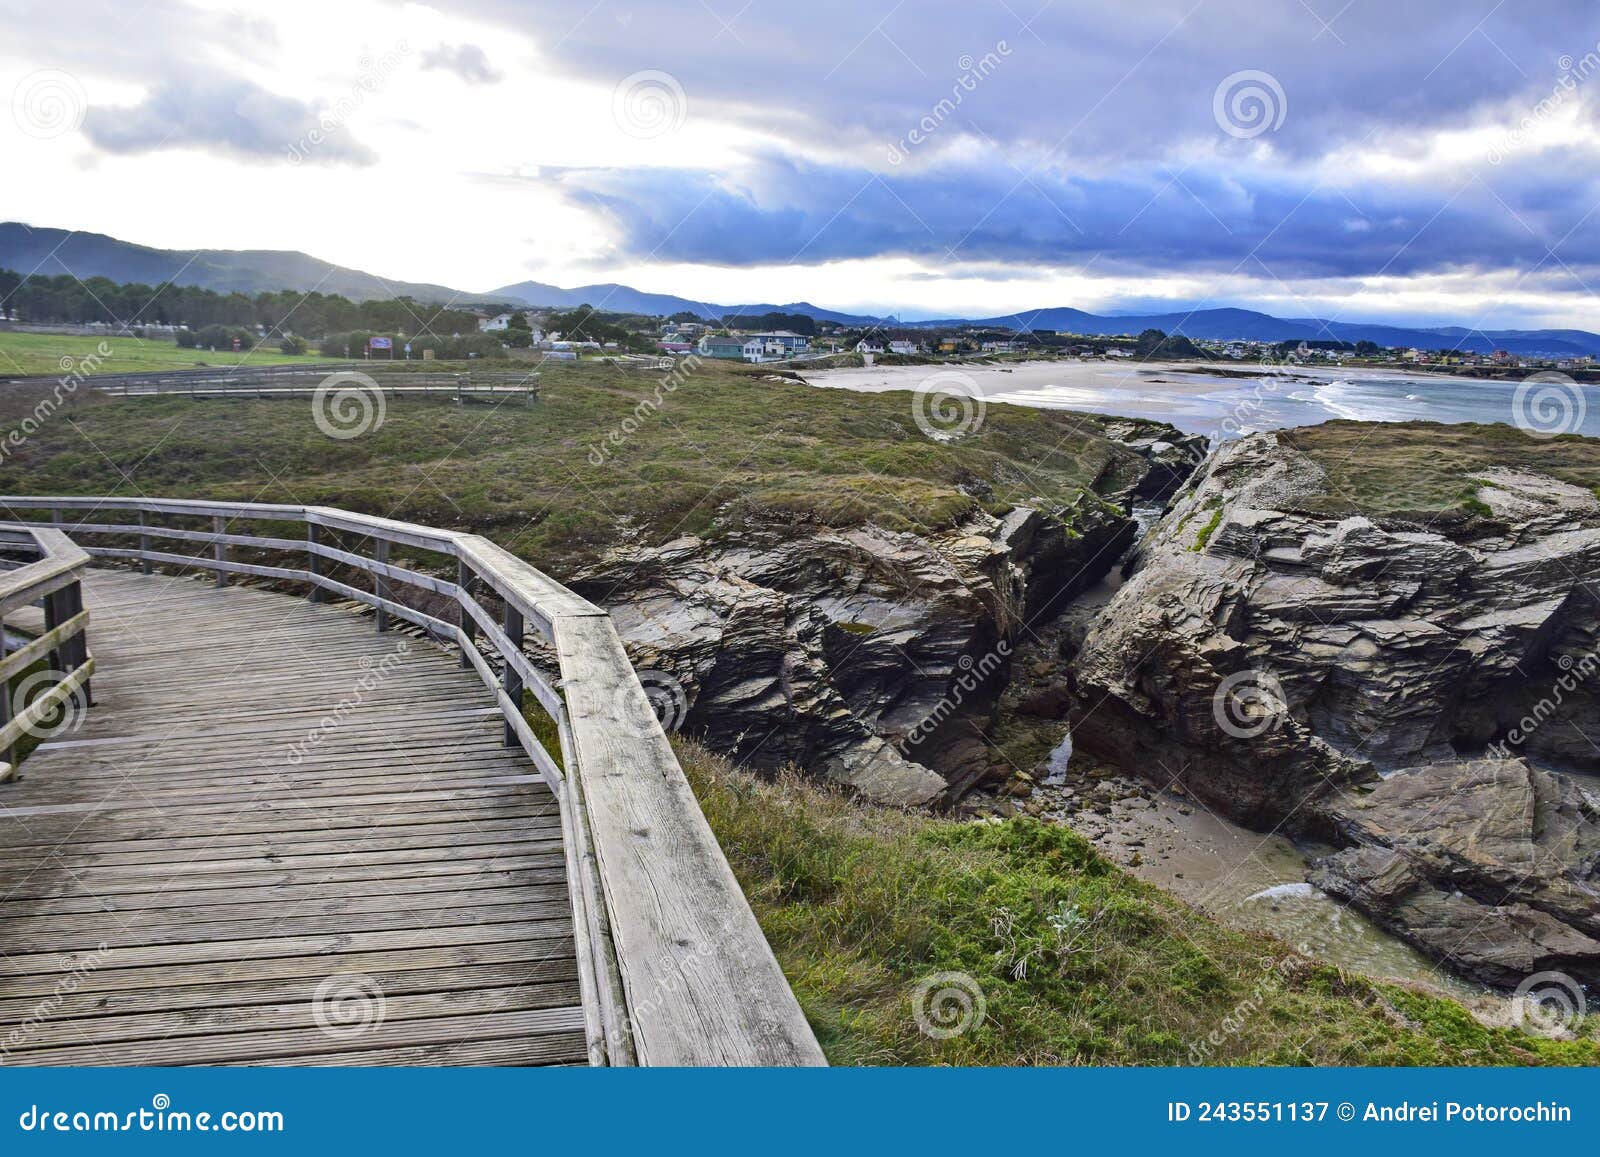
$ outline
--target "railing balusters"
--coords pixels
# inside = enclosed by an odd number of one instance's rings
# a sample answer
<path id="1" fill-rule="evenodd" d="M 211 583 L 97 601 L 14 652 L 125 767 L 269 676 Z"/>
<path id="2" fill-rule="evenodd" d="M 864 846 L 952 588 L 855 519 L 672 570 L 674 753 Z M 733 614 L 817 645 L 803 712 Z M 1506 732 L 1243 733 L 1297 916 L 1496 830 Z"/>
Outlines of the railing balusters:
<path id="1" fill-rule="evenodd" d="M 503 627 L 510 644 L 520 652 L 524 639 L 524 616 L 509 600 L 504 603 Z M 521 675 L 507 656 L 503 672 L 503 683 L 505 691 L 513 706 L 520 711 L 523 700 L 524 685 Z M 516 747 L 520 740 L 509 722 L 505 725 L 504 740 L 506 747 Z"/>
<path id="2" fill-rule="evenodd" d="M 322 557 L 313 549 L 307 549 L 308 563 L 307 570 L 314 580 L 322 575 Z M 315 523 L 306 522 L 306 536 L 309 548 L 313 548 L 320 544 L 320 528 Z M 315 605 L 325 601 L 326 593 L 319 584 L 313 581 L 308 592 L 309 601 Z"/>
<path id="3" fill-rule="evenodd" d="M 470 668 L 473 664 L 466 650 L 475 645 L 476 633 L 476 624 L 463 602 L 458 597 L 456 609 L 458 629 L 463 633 L 462 651 L 459 661 L 461 667 Z M 473 586 L 473 572 L 464 561 L 457 559 L 457 585 L 460 592 L 470 597 L 474 597 Z"/>
<path id="4" fill-rule="evenodd" d="M 220 564 L 228 562 L 229 553 L 227 544 L 219 539 L 214 543 L 214 560 Z M 226 521 L 224 517 L 216 514 L 213 518 L 213 533 L 219 536 L 225 533 Z M 219 566 L 214 584 L 220 589 L 228 586 L 228 572 Z"/>
<path id="5" fill-rule="evenodd" d="M 386 600 L 390 598 L 390 590 L 387 577 L 380 571 L 373 571 L 374 593 L 379 599 Z M 390 544 L 385 538 L 376 538 L 375 543 L 375 559 L 381 564 L 388 564 Z M 381 603 L 376 608 L 376 624 L 378 632 L 387 632 L 389 624 L 389 613 Z"/>
<path id="6" fill-rule="evenodd" d="M 139 539 L 139 549 L 142 556 L 150 551 L 150 536 L 141 532 Z M 154 570 L 151 562 L 148 558 L 141 557 L 140 564 L 142 573 L 148 575 Z M 141 509 L 138 513 L 138 524 L 144 528 L 147 524 L 147 513 Z"/>

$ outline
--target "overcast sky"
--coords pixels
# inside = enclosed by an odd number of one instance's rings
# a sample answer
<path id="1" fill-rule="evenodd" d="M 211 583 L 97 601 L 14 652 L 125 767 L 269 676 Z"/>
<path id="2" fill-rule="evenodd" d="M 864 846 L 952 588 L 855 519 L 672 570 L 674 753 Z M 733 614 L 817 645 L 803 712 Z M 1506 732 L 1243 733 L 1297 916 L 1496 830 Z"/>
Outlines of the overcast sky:
<path id="1" fill-rule="evenodd" d="M 610 280 L 710 301 L 793 301 L 921 316 L 1067 305 L 1104 311 L 1241 304 L 1281 315 L 1509 327 L 1600 323 L 1600 4 L 1479 0 L 1144 0 L 1114 4 L 1029 0 L 684 0 L 468 1 L 446 8 L 378 0 L 283 0 L 257 5 L 166 0 L 0 0 L 0 92 L 11 94 L 11 116 L 0 116 L 0 219 L 99 232 L 159 247 L 291 248 L 382 275 L 482 291 L 527 278 L 567 285 Z"/>

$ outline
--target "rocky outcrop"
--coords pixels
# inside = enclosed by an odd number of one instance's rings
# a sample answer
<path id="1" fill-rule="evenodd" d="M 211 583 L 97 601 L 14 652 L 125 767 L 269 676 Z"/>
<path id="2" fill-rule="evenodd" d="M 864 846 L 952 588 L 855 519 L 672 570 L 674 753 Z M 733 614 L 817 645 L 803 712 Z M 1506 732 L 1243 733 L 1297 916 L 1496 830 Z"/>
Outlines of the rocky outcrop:
<path id="1" fill-rule="evenodd" d="M 1137 493 L 1171 491 L 1199 460 L 1197 443 L 1165 427 L 1132 422 L 1117 425 L 1148 465 L 1130 473 L 1127 454 L 1117 457 L 1117 486 L 1082 494 L 1068 507 L 1050 510 L 1021 506 L 1000 517 L 979 513 L 949 531 L 921 536 L 876 527 L 747 526 L 651 547 L 622 547 L 566 579 L 574 589 L 608 608 L 638 670 L 679 727 L 751 768 L 773 769 L 792 764 L 850 786 L 874 800 L 910 806 L 956 797 L 990 771 L 991 755 L 963 736 L 962 721 L 991 702 L 1008 677 L 1012 642 L 1030 619 L 1052 616 L 1078 591 L 1098 580 L 1128 548 L 1136 530 L 1125 506 Z"/>
<path id="2" fill-rule="evenodd" d="M 1538 971 L 1564 971 L 1583 983 L 1600 983 L 1600 895 L 1595 886 L 1600 840 L 1600 795 L 1570 778 L 1515 760 L 1490 759 L 1436 764 L 1394 773 L 1369 794 L 1335 801 L 1329 809 L 1351 846 L 1317 864 L 1312 883 L 1353 903 L 1382 923 L 1470 974 L 1511 987 Z"/>
<path id="3" fill-rule="evenodd" d="M 1013 636 L 1028 617 L 1104 573 L 1132 538 L 1129 519 L 1087 497 L 1079 508 L 1053 516 L 1022 507 L 1001 519 L 982 514 L 948 533 L 925 537 L 867 526 L 840 530 L 755 530 L 614 551 L 602 563 L 570 579 L 572 587 L 607 606 L 637 668 L 672 684 L 682 729 L 750 767 L 770 769 L 792 764 L 822 773 L 884 803 L 933 803 L 974 773 L 951 759 L 945 741 L 954 722 L 992 697 L 1005 680 Z"/>
<path id="4" fill-rule="evenodd" d="M 1600 572 L 1600 503 L 1590 491 L 1533 473 L 1494 469 L 1473 476 L 1468 515 L 1455 510 L 1446 535 L 1438 525 L 1333 514 L 1329 481 L 1316 464 L 1269 432 L 1224 445 L 1143 544 L 1140 565 L 1089 633 L 1070 670 L 1074 740 L 1081 747 L 1163 783 L 1178 782 L 1208 805 L 1252 826 L 1317 836 L 1347 847 L 1319 870 L 1318 882 L 1463 972 L 1502 984 L 1544 964 L 1592 974 L 1600 955 L 1595 846 L 1571 834 L 1594 818 L 1589 774 L 1600 766 L 1600 605 L 1590 584 Z"/>

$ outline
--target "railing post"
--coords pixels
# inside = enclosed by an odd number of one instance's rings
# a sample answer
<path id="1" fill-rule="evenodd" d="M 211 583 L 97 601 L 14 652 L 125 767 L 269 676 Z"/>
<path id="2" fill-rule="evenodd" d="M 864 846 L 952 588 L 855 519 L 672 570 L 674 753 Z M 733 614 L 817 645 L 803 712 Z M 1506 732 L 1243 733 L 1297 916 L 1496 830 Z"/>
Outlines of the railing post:
<path id="1" fill-rule="evenodd" d="M 513 648 L 520 653 L 524 638 L 524 622 L 522 613 L 508 600 L 504 605 L 504 632 Z M 522 679 L 508 654 L 505 659 L 502 679 L 505 692 L 516 709 L 521 710 L 524 689 Z M 504 741 L 506 747 L 517 747 L 520 741 L 514 728 L 507 722 L 504 729 Z"/>
<path id="2" fill-rule="evenodd" d="M 476 635 L 476 626 L 475 621 L 462 602 L 457 600 L 457 624 L 463 636 L 460 664 L 461 668 L 470 668 L 472 664 L 467 648 L 473 646 Z M 466 562 L 458 559 L 457 585 L 460 592 L 470 597 L 473 593 L 473 572 Z"/>
<path id="3" fill-rule="evenodd" d="M 223 516 L 213 516 L 213 532 L 218 537 L 214 544 L 214 559 L 219 563 L 224 563 L 228 561 L 228 545 L 220 540 L 220 536 L 225 533 L 226 522 Z M 217 569 L 215 585 L 219 588 L 228 587 L 228 575 L 225 570 Z"/>
<path id="4" fill-rule="evenodd" d="M 314 580 L 322 575 L 321 556 L 312 549 L 308 549 L 308 573 L 314 578 L 307 598 L 312 604 L 322 603 L 325 598 L 325 592 Z M 320 529 L 315 523 L 306 523 L 306 536 L 309 548 L 320 544 Z"/>
<path id="5" fill-rule="evenodd" d="M 0 729 L 10 723 L 12 717 L 11 706 L 11 691 L 9 680 L 0 679 Z M 17 763 L 16 758 L 15 743 L 13 742 L 0 751 L 0 761 L 9 766 L 11 772 L 0 772 L 0 775 L 10 775 L 15 773 Z M 3 616 L 0 616 L 0 655 L 5 653 L 5 632 Z"/>
<path id="6" fill-rule="evenodd" d="M 46 633 L 73 618 L 83 610 L 81 584 L 76 581 L 44 597 L 43 606 Z M 83 630 L 64 640 L 52 650 L 50 658 L 51 668 L 65 677 L 82 665 L 88 658 L 87 631 Z M 92 705 L 92 696 L 88 679 L 82 685 L 83 701 L 85 705 Z"/>
<path id="7" fill-rule="evenodd" d="M 390 597 L 387 577 L 380 572 L 374 572 L 374 593 L 380 598 L 386 599 Z M 386 564 L 389 556 L 389 542 L 385 539 L 375 539 L 375 557 L 379 563 Z M 389 614 L 381 605 L 376 610 L 377 631 L 384 632 L 388 630 L 389 622 Z"/>
<path id="8" fill-rule="evenodd" d="M 146 575 L 152 574 L 153 569 L 151 561 L 146 557 L 150 549 L 150 536 L 141 532 L 139 539 L 139 549 L 141 553 L 141 572 Z M 146 527 L 147 513 L 141 509 L 138 513 L 138 522 L 141 527 Z"/>

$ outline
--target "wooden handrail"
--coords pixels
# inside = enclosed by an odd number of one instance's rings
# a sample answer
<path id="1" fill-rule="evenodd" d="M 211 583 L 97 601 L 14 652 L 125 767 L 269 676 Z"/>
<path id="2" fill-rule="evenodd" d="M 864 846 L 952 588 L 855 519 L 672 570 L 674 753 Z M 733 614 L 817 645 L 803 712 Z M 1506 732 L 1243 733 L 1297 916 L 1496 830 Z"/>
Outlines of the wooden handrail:
<path id="1" fill-rule="evenodd" d="M 523 747 L 560 803 L 591 1059 L 594 1063 L 676 1065 L 805 1065 L 825 1063 L 819 1047 L 701 811 L 606 612 L 482 536 L 325 507 L 174 499 L 0 496 L 0 509 L 51 512 L 50 524 L 21 523 L 34 534 L 125 538 L 138 546 L 85 545 L 87 556 L 213 572 L 222 581 L 239 573 L 305 585 L 314 600 L 329 594 L 362 602 L 380 611 L 379 626 L 397 617 L 456 647 L 494 695 L 505 719 L 508 745 Z M 531 693 L 556 724 L 561 760 L 546 750 L 523 715 L 522 691 Z M 456 561 L 447 577 L 402 565 L 386 557 L 390 546 L 435 553 Z M 522 650 L 525 627 L 549 643 L 560 671 L 555 684 Z M 394 592 L 407 586 L 453 604 L 452 622 L 412 606 Z M 301 524 L 299 537 L 239 532 L 240 523 Z M 289 565 L 232 558 L 233 548 L 303 557 Z M 326 531 L 372 539 L 372 556 L 335 546 Z M 154 525 L 153 515 L 212 520 L 212 531 Z M 192 544 L 211 553 L 190 555 L 152 549 L 151 540 Z M 362 587 L 342 580 L 331 564 L 369 575 Z M 498 620 L 480 600 L 490 593 L 504 605 Z M 68 511 L 85 513 L 81 522 L 66 521 Z"/>
<path id="2" fill-rule="evenodd" d="M 5 637 L 4 616 L 24 606 L 42 604 L 45 630 L 0 659 L 0 783 L 14 778 L 18 765 L 16 744 L 70 699 L 91 703 L 90 679 L 95 666 L 87 644 L 88 612 L 84 610 L 80 585 L 83 571 L 90 561 L 89 555 L 58 530 L 21 524 L 5 527 L 7 549 L 36 549 L 41 558 L 0 575 L 0 640 Z M 54 679 L 13 715 L 11 680 L 33 664 L 48 658 L 50 665 L 46 672 Z"/>

